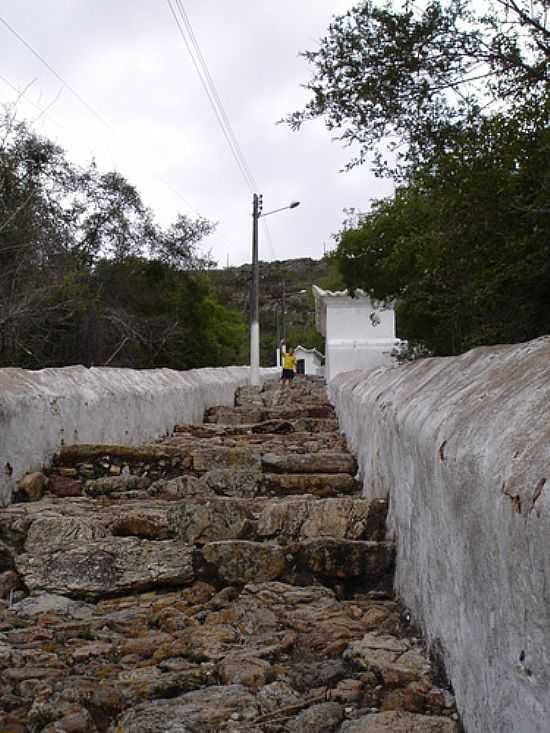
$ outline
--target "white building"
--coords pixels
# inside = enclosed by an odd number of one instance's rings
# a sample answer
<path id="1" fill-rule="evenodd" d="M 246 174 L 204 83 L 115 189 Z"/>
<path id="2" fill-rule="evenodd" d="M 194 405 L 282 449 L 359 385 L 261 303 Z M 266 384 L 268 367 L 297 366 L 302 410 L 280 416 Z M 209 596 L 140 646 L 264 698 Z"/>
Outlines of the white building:
<path id="1" fill-rule="evenodd" d="M 391 353 L 401 343 L 395 334 L 395 313 L 393 308 L 380 308 L 374 306 L 366 293 L 360 290 L 355 290 L 355 297 L 348 296 L 348 290 L 335 292 L 323 290 L 314 285 L 313 290 L 316 307 L 316 327 L 325 338 L 325 377 L 328 382 L 339 372 L 357 369 L 368 369 L 393 363 Z"/>
<path id="2" fill-rule="evenodd" d="M 296 373 L 311 376 L 322 376 L 324 373 L 323 362 L 324 356 L 315 348 L 309 349 L 300 345 L 293 350 L 297 360 L 296 369 Z"/>

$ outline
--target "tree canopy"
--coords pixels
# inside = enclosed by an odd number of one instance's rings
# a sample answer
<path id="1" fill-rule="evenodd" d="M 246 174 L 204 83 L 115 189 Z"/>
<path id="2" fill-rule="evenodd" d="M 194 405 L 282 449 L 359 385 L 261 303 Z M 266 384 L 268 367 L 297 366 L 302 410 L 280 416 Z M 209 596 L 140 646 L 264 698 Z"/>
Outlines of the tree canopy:
<path id="1" fill-rule="evenodd" d="M 547 19 L 550 0 L 496 0 L 479 4 L 465 0 L 431 1 L 420 8 L 408 0 L 398 7 L 366 1 L 333 20 L 318 49 L 304 54 L 313 68 L 313 77 L 306 87 L 314 94 L 305 108 L 286 119 L 295 128 L 319 116 L 338 137 L 358 150 L 349 167 L 371 160 L 378 174 L 392 175 L 396 183 L 395 196 L 374 203 L 368 213 L 358 215 L 336 235 L 337 247 L 333 257 L 348 288 L 363 288 L 377 300 L 395 303 L 399 333 L 415 347 L 437 354 L 455 354 L 475 345 L 528 339 L 550 331 L 550 103 L 549 90 L 550 30 Z"/>
<path id="2" fill-rule="evenodd" d="M 379 147 L 383 142 L 398 152 L 400 163 L 408 171 L 447 147 L 447 139 L 455 127 L 461 128 L 481 115 L 512 108 L 529 100 L 546 98 L 549 84 L 550 30 L 547 18 L 550 0 L 497 0 L 478 3 L 467 0 L 431 0 L 421 7 L 407 0 L 397 7 L 368 0 L 358 4 L 345 14 L 334 18 L 316 50 L 303 53 L 313 69 L 312 79 L 304 86 L 313 94 L 304 109 L 287 116 L 287 122 L 296 129 L 309 119 L 322 118 L 331 132 L 358 151 L 349 166 L 364 162 L 377 149 L 379 170 L 385 170 L 388 162 Z"/>
<path id="3" fill-rule="evenodd" d="M 214 225 L 200 217 L 193 219 L 180 214 L 172 225 L 164 229 L 157 224 L 134 186 L 118 172 L 101 172 L 93 162 L 85 169 L 73 165 L 59 146 L 37 134 L 7 109 L 0 121 L 0 366 L 21 366 L 31 368 L 72 364 L 186 368 L 243 362 L 246 330 L 241 314 L 219 303 L 205 273 L 214 265 L 208 255 L 199 251 L 203 240 L 212 230 Z"/>

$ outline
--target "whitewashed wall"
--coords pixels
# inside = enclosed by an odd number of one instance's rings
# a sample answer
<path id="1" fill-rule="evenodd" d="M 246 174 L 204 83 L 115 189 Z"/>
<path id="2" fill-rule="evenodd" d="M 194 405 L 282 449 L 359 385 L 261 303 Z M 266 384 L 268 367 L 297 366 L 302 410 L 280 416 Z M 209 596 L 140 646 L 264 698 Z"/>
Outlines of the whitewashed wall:
<path id="1" fill-rule="evenodd" d="M 0 369 L 0 505 L 8 504 L 16 483 L 27 471 L 40 469 L 49 462 L 62 444 L 85 443 L 121 443 L 132 445 L 160 437 L 172 431 L 176 423 L 196 423 L 201 421 L 205 409 L 212 405 L 232 405 L 236 388 L 248 382 L 248 367 L 233 367 L 192 370 L 182 372 L 166 369 L 140 370 L 74 367 L 31 371 L 13 368 Z M 263 378 L 277 374 L 276 370 L 263 369 Z"/>
<path id="2" fill-rule="evenodd" d="M 389 529 L 398 542 L 396 589 L 431 642 L 440 642 L 467 733 L 549 733 L 550 724 L 550 337 L 545 337 L 525 344 L 477 349 L 456 358 L 425 359 L 398 368 L 340 374 L 328 386 L 350 446 L 358 458 L 365 494 L 372 497 L 390 496 Z"/>
<path id="3" fill-rule="evenodd" d="M 324 369 L 320 360 L 320 358 L 316 353 L 311 350 L 300 347 L 295 348 L 295 355 L 298 360 L 303 359 L 305 362 L 305 374 L 312 376 L 322 376 L 324 373 Z"/>
<path id="4" fill-rule="evenodd" d="M 352 371 L 358 369 L 374 369 L 381 366 L 390 366 L 395 363 L 392 353 L 397 345 L 397 339 L 390 342 L 375 343 L 371 341 L 327 339 L 326 346 L 327 355 L 326 360 L 326 378 L 328 382 L 342 372 Z"/>

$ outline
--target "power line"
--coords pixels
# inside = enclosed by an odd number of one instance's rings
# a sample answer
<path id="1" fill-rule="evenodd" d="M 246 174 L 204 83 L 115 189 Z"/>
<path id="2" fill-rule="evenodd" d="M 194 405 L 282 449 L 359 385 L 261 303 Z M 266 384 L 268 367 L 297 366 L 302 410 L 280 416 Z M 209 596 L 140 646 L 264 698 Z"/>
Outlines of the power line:
<path id="1" fill-rule="evenodd" d="M 239 145 L 210 74 L 187 15 L 180 0 L 166 0 L 173 16 L 203 88 L 206 94 L 226 141 L 245 182 L 251 193 L 255 192 L 258 187 Z M 188 39 L 182 26 L 182 21 L 189 35 Z"/>
<path id="2" fill-rule="evenodd" d="M 211 92 L 220 112 L 236 151 L 246 171 L 248 178 L 253 185 L 254 190 L 259 189 L 237 139 L 218 92 L 210 72 L 206 61 L 202 53 L 198 42 L 193 30 L 189 17 L 184 8 L 181 0 L 175 0 L 188 31 L 191 42 L 196 52 L 201 66 L 204 71 L 207 82 Z"/>
<path id="3" fill-rule="evenodd" d="M 188 15 L 184 8 L 182 0 L 167 0 L 168 4 L 200 81 L 220 127 L 235 161 L 247 186 L 251 193 L 258 192 L 258 186 L 236 136 L 204 56 Z M 275 250 L 270 230 L 267 222 L 263 221 L 262 223 L 272 259 L 275 259 Z M 185 34 L 182 24 L 185 28 L 187 35 Z"/>
<path id="4" fill-rule="evenodd" d="M 56 71 L 54 67 L 25 40 L 5 19 L 0 16 L 0 21 L 35 57 L 39 59 L 44 66 L 69 90 L 82 105 L 110 131 L 114 136 L 118 138 L 118 134 L 111 124 L 104 118 Z M 156 176 L 153 176 L 165 186 L 185 204 L 188 209 L 194 210 L 197 215 L 201 216 L 197 209 L 188 202 L 184 196 L 175 189 L 165 180 Z M 2 75 L 0 79 L 17 93 L 20 97 L 24 96 L 28 87 L 22 91 Z M 41 110 L 39 117 L 46 113 L 55 103 L 60 95 L 58 94 L 55 100 L 49 105 L 45 109 Z M 31 100 L 26 101 L 40 110 L 40 106 Z M 66 127 L 60 123 L 56 122 L 60 127 Z"/>
<path id="5" fill-rule="evenodd" d="M 81 104 L 87 108 L 89 112 L 108 128 L 112 130 L 110 124 L 83 98 L 51 65 L 24 39 L 5 19 L 0 16 L 0 22 L 39 60 L 81 103 Z"/>

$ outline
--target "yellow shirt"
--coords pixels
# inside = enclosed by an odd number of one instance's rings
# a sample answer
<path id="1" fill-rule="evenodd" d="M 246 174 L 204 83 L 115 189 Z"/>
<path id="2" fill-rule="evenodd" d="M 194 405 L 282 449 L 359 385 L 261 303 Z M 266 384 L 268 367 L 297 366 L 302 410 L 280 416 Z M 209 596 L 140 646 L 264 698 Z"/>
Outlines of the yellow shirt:
<path id="1" fill-rule="evenodd" d="M 294 354 L 286 353 L 286 351 L 283 355 L 283 359 L 282 363 L 283 369 L 293 370 L 294 371 L 296 367 L 296 362 L 297 360 Z"/>

